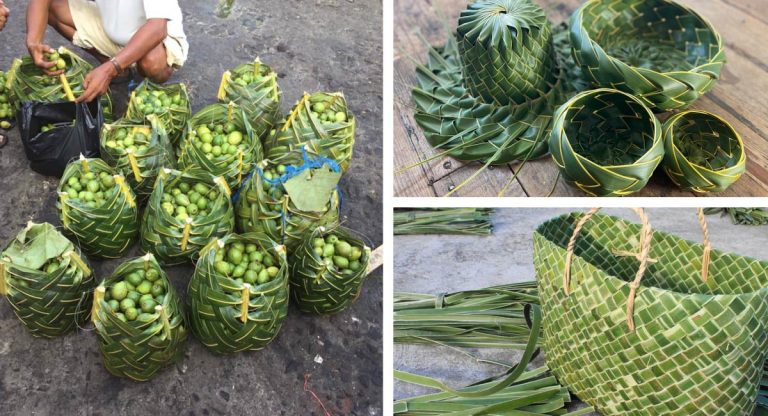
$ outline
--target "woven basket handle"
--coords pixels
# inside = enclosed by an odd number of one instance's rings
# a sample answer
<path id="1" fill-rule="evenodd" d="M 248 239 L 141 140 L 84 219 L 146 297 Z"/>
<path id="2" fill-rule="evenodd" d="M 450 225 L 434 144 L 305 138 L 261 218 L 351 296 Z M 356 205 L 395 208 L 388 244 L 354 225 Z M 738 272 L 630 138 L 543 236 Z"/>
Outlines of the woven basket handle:
<path id="1" fill-rule="evenodd" d="M 649 254 L 652 237 L 652 230 L 649 221 L 642 208 L 631 208 L 640 218 L 642 226 L 641 231 L 640 252 L 636 254 L 626 253 L 622 253 L 622 255 L 634 255 L 640 262 L 635 278 L 630 284 L 630 292 L 628 297 L 627 310 L 627 323 L 630 330 L 634 332 L 635 328 L 633 317 L 635 295 L 646 270 L 649 260 Z M 563 289 L 567 297 L 570 293 L 570 283 L 571 275 L 570 271 L 576 240 L 585 223 L 595 215 L 601 208 L 592 208 L 577 222 L 567 247 L 563 279 Z M 702 208 L 697 208 L 697 216 L 703 233 L 704 245 L 704 250 L 702 262 L 702 280 L 707 283 L 711 248 L 708 229 Z"/>

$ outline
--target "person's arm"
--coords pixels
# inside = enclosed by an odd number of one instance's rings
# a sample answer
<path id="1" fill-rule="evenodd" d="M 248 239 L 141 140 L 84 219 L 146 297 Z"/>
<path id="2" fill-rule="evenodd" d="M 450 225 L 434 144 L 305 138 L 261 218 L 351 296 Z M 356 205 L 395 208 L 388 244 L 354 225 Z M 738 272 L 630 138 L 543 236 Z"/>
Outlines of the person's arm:
<path id="1" fill-rule="evenodd" d="M 61 70 L 49 70 L 57 64 L 44 59 L 44 53 L 50 53 L 54 51 L 51 47 L 44 43 L 44 36 L 48 20 L 48 13 L 52 0 L 30 0 L 27 10 L 27 48 L 36 66 L 42 69 L 47 75 L 56 75 L 64 71 Z"/>
<path id="2" fill-rule="evenodd" d="M 127 68 L 138 61 L 152 50 L 163 42 L 167 35 L 167 19 L 148 19 L 146 23 L 134 34 L 127 44 L 118 54 L 113 57 L 122 68 Z M 113 78 L 118 75 L 117 69 L 112 62 L 105 62 L 85 76 L 83 84 L 84 92 L 77 98 L 77 102 L 90 102 L 95 98 L 107 92 L 109 85 Z"/>
<path id="3" fill-rule="evenodd" d="M 1 32 L 4 28 L 5 24 L 6 24 L 10 14 L 10 10 L 6 7 L 3 1 L 4 0 L 0 0 L 0 30 Z"/>

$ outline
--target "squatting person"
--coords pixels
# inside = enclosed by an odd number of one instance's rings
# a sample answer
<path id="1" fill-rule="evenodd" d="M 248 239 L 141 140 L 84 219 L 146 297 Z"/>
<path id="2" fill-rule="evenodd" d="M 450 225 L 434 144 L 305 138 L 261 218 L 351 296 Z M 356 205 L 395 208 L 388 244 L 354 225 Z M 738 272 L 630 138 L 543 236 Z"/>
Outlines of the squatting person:
<path id="1" fill-rule="evenodd" d="M 75 45 L 84 49 L 98 59 L 102 63 L 86 76 L 83 84 L 84 90 L 77 102 L 89 102 L 106 92 L 112 80 L 134 64 L 140 74 L 155 82 L 162 83 L 168 80 L 174 70 L 181 67 L 187 58 L 188 44 L 183 29 L 181 10 L 177 0 L 30 0 L 27 11 L 27 48 L 36 65 L 49 75 L 56 75 L 60 72 L 54 69 L 55 64 L 46 60 L 43 54 L 53 52 L 52 48 L 45 43 L 44 36 L 47 24 Z"/>

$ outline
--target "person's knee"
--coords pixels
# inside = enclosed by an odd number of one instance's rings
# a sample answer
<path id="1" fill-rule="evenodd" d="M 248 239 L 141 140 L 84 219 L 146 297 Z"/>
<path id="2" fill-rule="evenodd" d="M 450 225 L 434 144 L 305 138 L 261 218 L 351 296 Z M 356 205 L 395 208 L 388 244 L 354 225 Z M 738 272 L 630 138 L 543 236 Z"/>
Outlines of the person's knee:
<path id="1" fill-rule="evenodd" d="M 145 77 L 156 83 L 163 83 L 167 81 L 172 74 L 172 68 L 168 66 L 166 57 L 162 54 L 152 53 L 139 60 L 138 65 L 139 69 L 143 75 Z"/>

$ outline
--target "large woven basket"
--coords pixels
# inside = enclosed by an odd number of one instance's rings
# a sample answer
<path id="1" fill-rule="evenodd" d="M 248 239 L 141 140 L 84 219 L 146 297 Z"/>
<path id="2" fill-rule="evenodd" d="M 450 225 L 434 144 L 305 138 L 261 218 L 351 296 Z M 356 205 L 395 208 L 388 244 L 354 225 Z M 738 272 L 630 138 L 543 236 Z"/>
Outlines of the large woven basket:
<path id="1" fill-rule="evenodd" d="M 702 211 L 699 216 L 704 232 L 704 244 L 696 244 L 665 233 L 652 231 L 643 211 L 636 209 L 642 220 L 643 226 L 609 216 L 595 215 L 597 208 L 586 214 L 574 213 L 553 219 L 541 225 L 534 234 L 534 260 L 544 318 L 544 350 L 548 366 L 564 385 L 603 415 L 751 415 L 755 406 L 768 340 L 766 325 L 768 320 L 768 263 L 710 249 Z"/>
<path id="2" fill-rule="evenodd" d="M 618 89 L 636 96 L 651 108 L 662 111 L 685 108 L 713 87 L 725 62 L 724 41 L 708 21 L 691 9 L 670 0 L 588 0 L 571 16 L 570 25 L 574 58 L 586 74 L 596 85 Z"/>

